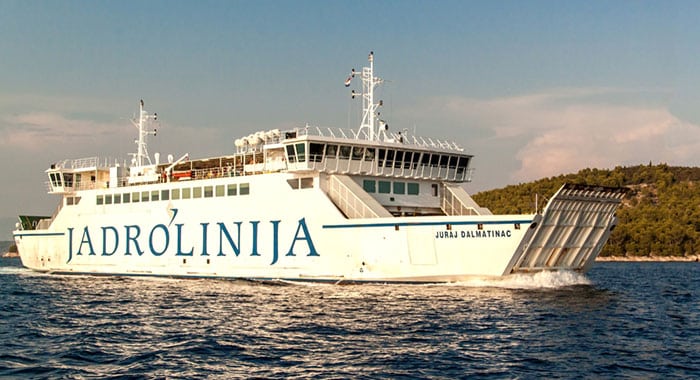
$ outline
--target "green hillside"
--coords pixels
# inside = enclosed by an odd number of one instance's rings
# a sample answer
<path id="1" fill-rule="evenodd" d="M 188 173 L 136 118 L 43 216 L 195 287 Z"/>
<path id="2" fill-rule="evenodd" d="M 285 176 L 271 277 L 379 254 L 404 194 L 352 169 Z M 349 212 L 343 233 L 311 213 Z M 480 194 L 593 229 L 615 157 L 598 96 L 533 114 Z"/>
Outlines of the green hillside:
<path id="1" fill-rule="evenodd" d="M 564 182 L 580 184 L 611 186 L 624 186 L 630 189 L 617 213 L 619 223 L 600 256 L 684 256 L 700 254 L 700 167 L 672 167 L 665 164 L 655 165 L 650 164 L 630 167 L 618 167 L 613 170 L 585 169 L 577 173 L 548 178 L 528 183 L 510 186 L 500 189 L 477 193 L 473 197 L 480 205 L 490 208 L 494 214 L 511 213 L 532 213 L 535 208 L 535 194 L 539 195 L 538 208 L 543 208 L 547 197 L 552 196 Z"/>

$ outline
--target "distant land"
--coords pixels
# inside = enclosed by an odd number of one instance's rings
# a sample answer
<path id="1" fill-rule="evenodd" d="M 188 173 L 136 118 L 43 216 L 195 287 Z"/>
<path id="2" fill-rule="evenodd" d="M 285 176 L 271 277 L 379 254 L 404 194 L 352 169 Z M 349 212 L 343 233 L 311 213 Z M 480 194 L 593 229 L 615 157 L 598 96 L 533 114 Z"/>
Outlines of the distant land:
<path id="1" fill-rule="evenodd" d="M 473 195 L 476 202 L 490 209 L 494 214 L 509 213 L 532 213 L 535 208 L 535 194 L 539 195 L 538 208 L 543 208 L 546 203 L 545 197 L 552 196 L 564 182 L 615 187 L 626 187 L 630 189 L 617 213 L 619 222 L 600 256 L 601 260 L 616 258 L 626 260 L 670 260 L 697 261 L 700 253 L 700 167 L 674 167 L 663 164 L 653 164 L 627 167 L 617 167 L 611 170 L 585 169 L 577 173 L 547 178 L 532 182 L 509 186 L 501 189 L 480 192 Z"/>

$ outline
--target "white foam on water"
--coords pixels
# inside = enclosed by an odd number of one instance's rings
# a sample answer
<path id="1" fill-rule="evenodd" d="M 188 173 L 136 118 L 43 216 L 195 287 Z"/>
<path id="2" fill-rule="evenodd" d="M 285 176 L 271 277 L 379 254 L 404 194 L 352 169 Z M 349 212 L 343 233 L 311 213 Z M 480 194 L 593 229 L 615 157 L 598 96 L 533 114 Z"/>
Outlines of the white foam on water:
<path id="1" fill-rule="evenodd" d="M 584 275 L 576 272 L 566 271 L 544 271 L 532 274 L 519 274 L 511 275 L 500 278 L 476 278 L 472 280 L 467 280 L 448 284 L 455 286 L 480 287 L 489 287 L 513 289 L 551 289 L 579 285 L 590 285 L 593 283 Z"/>

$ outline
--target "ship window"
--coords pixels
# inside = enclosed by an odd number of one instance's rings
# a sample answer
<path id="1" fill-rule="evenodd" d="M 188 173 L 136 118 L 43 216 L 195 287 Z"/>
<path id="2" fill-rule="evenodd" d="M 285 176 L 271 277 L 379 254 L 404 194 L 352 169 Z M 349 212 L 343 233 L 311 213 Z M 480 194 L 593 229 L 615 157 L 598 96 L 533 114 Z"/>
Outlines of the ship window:
<path id="1" fill-rule="evenodd" d="M 149 194 L 151 194 L 147 191 L 143 191 L 142 193 L 141 191 L 141 201 L 144 202 L 148 202 L 149 200 Z"/>
<path id="2" fill-rule="evenodd" d="M 66 200 L 66 205 L 68 205 L 69 206 L 75 204 L 73 203 L 74 201 L 73 197 L 67 197 Z"/>
<path id="3" fill-rule="evenodd" d="M 339 153 L 339 159 L 349 159 L 351 154 L 351 147 L 349 146 L 340 146 Z"/>
<path id="4" fill-rule="evenodd" d="M 296 161 L 296 156 L 294 150 L 294 146 L 292 145 L 287 145 L 286 147 L 287 159 L 289 163 L 295 163 Z"/>
<path id="5" fill-rule="evenodd" d="M 121 194 L 116 194 L 113 196 L 114 202 L 112 203 L 116 204 L 120 204 L 121 202 Z"/>
<path id="6" fill-rule="evenodd" d="M 133 192 L 132 195 L 132 203 L 138 203 L 140 200 L 140 193 L 138 192 Z"/>
<path id="7" fill-rule="evenodd" d="M 223 197 L 225 194 L 225 186 L 223 185 L 217 185 L 215 189 L 215 193 L 217 197 Z"/>
<path id="8" fill-rule="evenodd" d="M 161 190 L 161 200 L 169 200 L 169 196 L 170 194 L 169 190 L 165 189 L 167 190 Z"/>
<path id="9" fill-rule="evenodd" d="M 249 183 L 241 183 L 240 186 L 240 192 L 239 190 L 240 195 L 248 195 L 250 192 L 250 187 Z"/>
<path id="10" fill-rule="evenodd" d="M 292 189 L 298 189 L 299 187 L 299 180 L 296 178 L 291 178 L 293 179 L 288 179 L 287 181 L 289 185 Z"/>
<path id="11" fill-rule="evenodd" d="M 439 155 L 435 154 L 431 154 L 430 159 L 430 166 L 438 166 L 439 160 Z"/>
<path id="12" fill-rule="evenodd" d="M 237 195 L 237 185 L 235 184 L 231 184 L 227 185 L 227 195 L 229 196 L 233 196 Z"/>
<path id="13" fill-rule="evenodd" d="M 211 186 L 205 186 L 204 189 L 204 197 L 209 198 L 213 197 L 213 187 Z"/>
<path id="14" fill-rule="evenodd" d="M 403 182 L 394 182 L 393 185 L 393 193 L 396 194 L 405 194 L 405 183 Z"/>
<path id="15" fill-rule="evenodd" d="M 159 192 L 158 190 L 155 190 L 151 191 L 151 200 L 154 201 L 158 201 L 159 199 Z"/>
<path id="16" fill-rule="evenodd" d="M 386 162 L 385 166 L 388 167 L 392 167 L 395 154 L 396 153 L 392 150 L 387 150 L 386 155 Z"/>
<path id="17" fill-rule="evenodd" d="M 75 197 L 74 200 L 74 204 L 77 205 L 80 203 L 81 197 Z"/>
<path id="18" fill-rule="evenodd" d="M 403 168 L 405 168 L 407 169 L 411 167 L 412 158 L 413 152 L 405 152 L 404 159 Z"/>
<path id="19" fill-rule="evenodd" d="M 385 181 L 378 181 L 378 192 L 380 193 L 387 194 L 391 192 L 391 182 Z"/>
<path id="20" fill-rule="evenodd" d="M 297 157 L 299 162 L 303 162 L 306 161 L 305 152 L 305 143 L 297 143 L 296 145 L 295 143 L 297 153 Z"/>
<path id="21" fill-rule="evenodd" d="M 364 154 L 364 148 L 362 147 L 354 147 L 352 150 L 352 159 L 355 160 L 361 160 Z"/>
<path id="22" fill-rule="evenodd" d="M 122 198 L 124 203 L 130 203 L 130 195 L 132 194 L 128 193 L 124 193 L 123 195 L 122 193 Z"/>
<path id="23" fill-rule="evenodd" d="M 180 198 L 180 189 L 178 188 L 171 190 L 171 199 L 175 200 L 179 200 Z"/>
<path id="24" fill-rule="evenodd" d="M 378 152 L 378 165 L 379 167 L 383 167 L 386 154 L 386 150 L 384 149 L 379 149 Z"/>
<path id="25" fill-rule="evenodd" d="M 430 163 L 430 154 L 428 153 L 423 153 L 421 159 L 421 165 L 426 166 Z"/>
<path id="26" fill-rule="evenodd" d="M 190 199 L 191 197 L 191 189 L 189 188 L 183 188 L 182 191 L 182 199 Z"/>
<path id="27" fill-rule="evenodd" d="M 49 174 L 51 183 L 53 187 L 57 187 L 58 185 L 56 178 L 56 177 L 55 173 L 51 173 Z"/>
<path id="28" fill-rule="evenodd" d="M 309 150 L 310 161 L 316 162 L 320 162 L 322 161 L 323 153 L 325 146 L 324 144 L 314 143 L 310 143 Z"/>
<path id="29" fill-rule="evenodd" d="M 327 148 L 326 152 L 326 156 L 330 158 L 336 158 L 338 150 L 338 146 L 336 145 L 328 145 Z"/>
<path id="30" fill-rule="evenodd" d="M 193 188 L 192 189 L 192 197 L 193 199 L 202 197 L 202 188 L 200 187 L 195 187 Z"/>
<path id="31" fill-rule="evenodd" d="M 71 173 L 65 173 L 63 174 L 64 182 L 66 187 L 72 187 L 73 185 L 73 174 Z"/>
<path id="32" fill-rule="evenodd" d="M 376 191 L 376 181 L 372 180 L 365 180 L 367 179 L 363 180 L 363 188 L 366 192 L 371 193 L 375 193 Z"/>
<path id="33" fill-rule="evenodd" d="M 402 151 L 397 151 L 395 157 L 394 167 L 396 168 L 400 168 L 402 165 L 402 161 L 404 156 L 404 152 Z"/>
<path id="34" fill-rule="evenodd" d="M 375 149 L 373 148 L 366 148 L 365 159 L 365 161 L 371 161 L 374 159 L 375 153 Z"/>
<path id="35" fill-rule="evenodd" d="M 467 163 L 468 161 L 466 157 L 459 157 L 458 163 L 457 166 L 457 172 L 458 174 L 462 174 L 466 168 L 467 167 Z"/>
<path id="36" fill-rule="evenodd" d="M 431 184 L 433 195 L 433 196 L 437 197 L 438 195 L 438 185 L 436 184 Z"/>
<path id="37" fill-rule="evenodd" d="M 418 195 L 419 193 L 419 184 L 417 183 L 408 183 L 407 186 L 407 194 L 410 195 Z"/>
<path id="38" fill-rule="evenodd" d="M 456 168 L 457 164 L 458 157 L 456 156 L 451 156 L 449 159 L 449 167 L 452 168 Z"/>
<path id="39" fill-rule="evenodd" d="M 440 167 L 446 168 L 448 164 L 448 162 L 449 156 L 441 155 L 440 158 Z"/>
<path id="40" fill-rule="evenodd" d="M 313 188 L 313 177 L 309 177 L 305 178 L 301 178 L 300 181 L 300 188 L 304 189 L 309 188 Z"/>
<path id="41" fill-rule="evenodd" d="M 98 205 L 102 205 L 104 203 L 104 199 L 103 195 L 97 195 L 96 200 L 96 204 Z"/>
<path id="42" fill-rule="evenodd" d="M 106 195 L 105 196 L 105 204 L 110 205 L 108 204 L 112 204 L 112 195 L 110 194 Z"/>

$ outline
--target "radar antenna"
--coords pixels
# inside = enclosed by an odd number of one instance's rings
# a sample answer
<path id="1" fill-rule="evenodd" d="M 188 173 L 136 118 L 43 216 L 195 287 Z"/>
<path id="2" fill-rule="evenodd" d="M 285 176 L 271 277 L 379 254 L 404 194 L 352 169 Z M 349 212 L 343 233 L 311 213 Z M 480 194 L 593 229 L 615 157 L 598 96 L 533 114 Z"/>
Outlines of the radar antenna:
<path id="1" fill-rule="evenodd" d="M 379 140 L 381 134 L 386 136 L 385 132 L 388 128 L 388 124 L 384 121 L 379 119 L 378 108 L 383 105 L 382 101 L 375 103 L 374 98 L 374 91 L 375 87 L 384 82 L 382 78 L 374 77 L 373 70 L 373 52 L 370 52 L 368 57 L 369 67 L 363 67 L 360 76 L 362 80 L 362 93 L 356 93 L 353 89 L 351 95 L 353 99 L 357 96 L 361 96 L 363 104 L 363 113 L 358 135 L 362 135 L 364 132 L 368 140 Z M 357 73 L 353 67 L 348 78 L 345 82 L 347 88 Z"/>
<path id="2" fill-rule="evenodd" d="M 137 153 L 131 153 L 132 157 L 132 166 L 142 166 L 146 164 L 151 165 L 152 163 L 147 150 L 147 136 L 150 135 L 156 136 L 157 130 L 154 128 L 151 132 L 148 128 L 151 122 L 157 120 L 157 113 L 149 114 L 144 108 L 144 101 L 140 99 L 140 105 L 139 118 L 131 120 L 132 124 L 139 129 L 139 139 L 134 141 L 137 145 Z"/>

